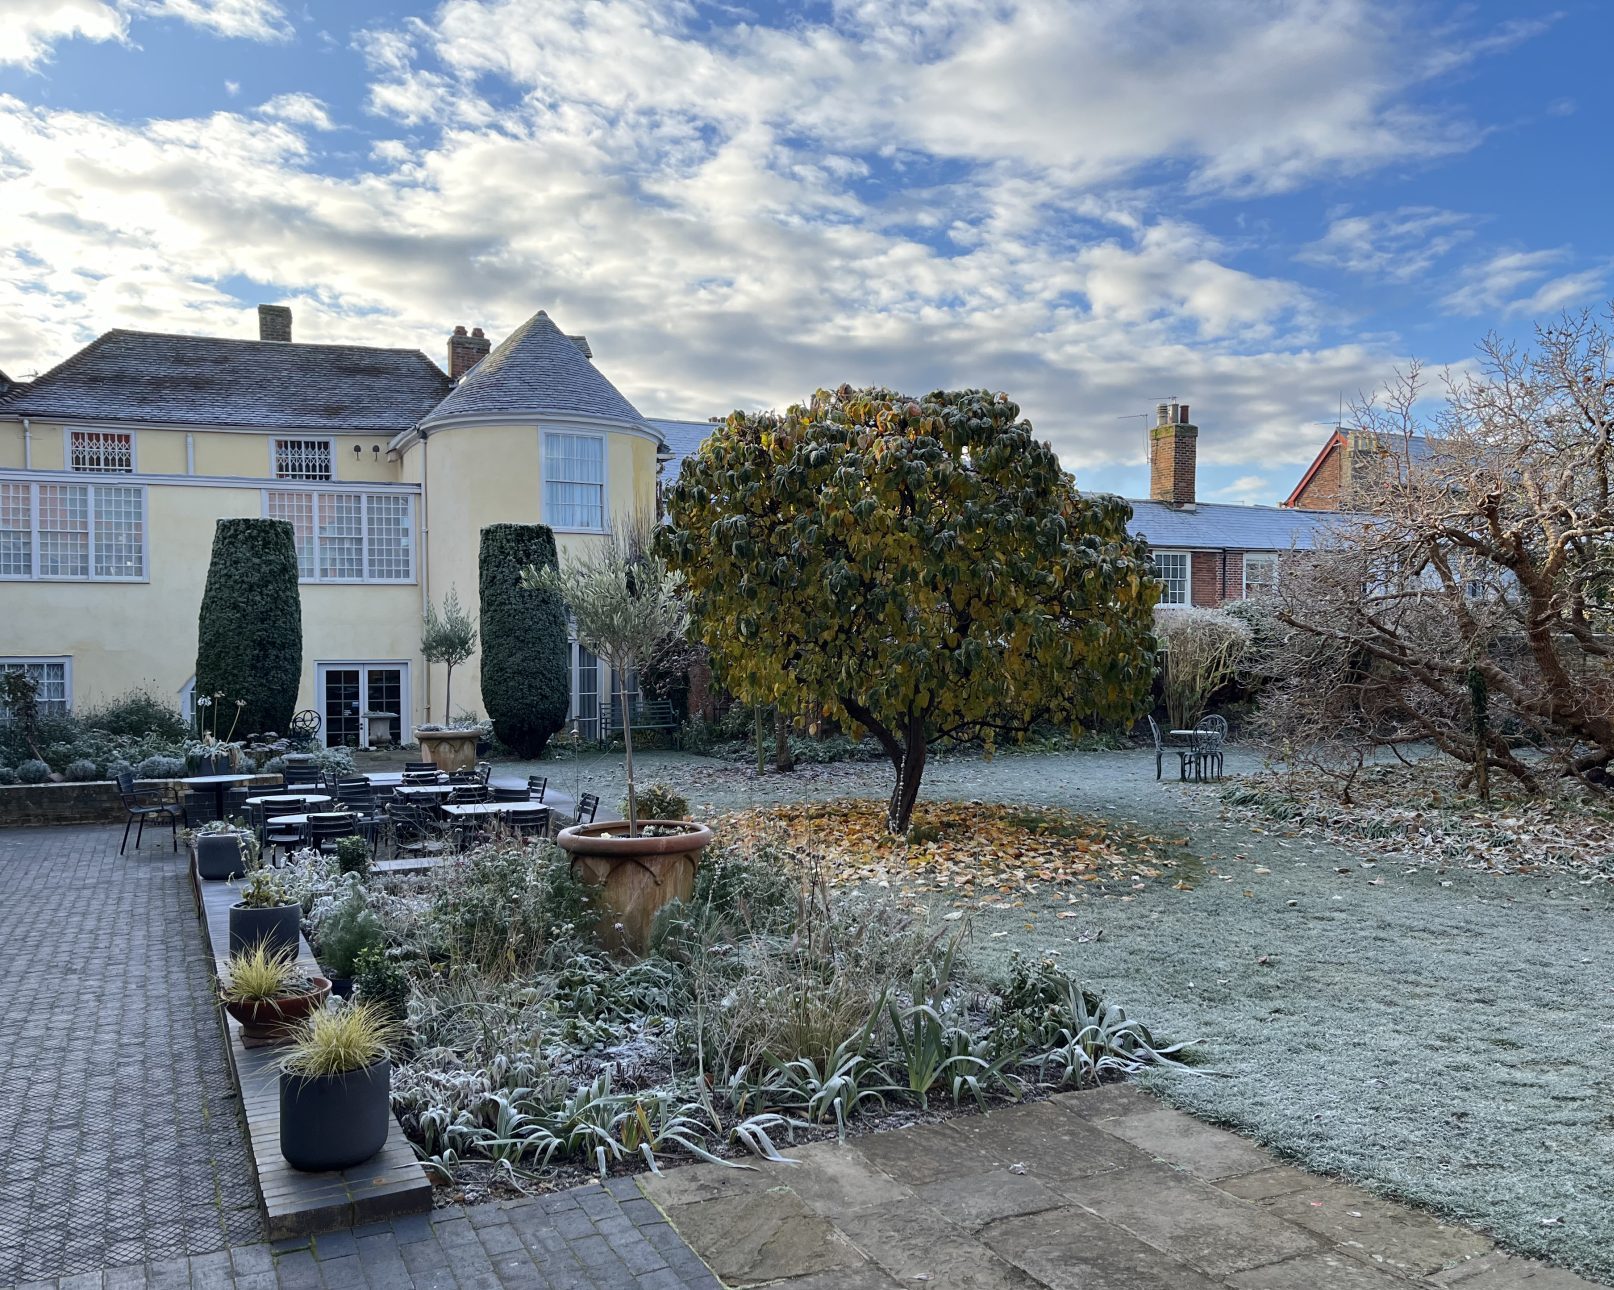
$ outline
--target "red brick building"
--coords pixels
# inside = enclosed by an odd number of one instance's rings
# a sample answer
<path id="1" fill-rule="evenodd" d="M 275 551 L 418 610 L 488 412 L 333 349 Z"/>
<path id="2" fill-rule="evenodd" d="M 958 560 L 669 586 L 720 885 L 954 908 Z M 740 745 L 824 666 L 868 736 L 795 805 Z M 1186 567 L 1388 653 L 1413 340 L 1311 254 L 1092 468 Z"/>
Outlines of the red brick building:
<path id="1" fill-rule="evenodd" d="M 1214 607 L 1275 585 L 1281 574 L 1281 557 L 1289 552 L 1310 549 L 1336 518 L 1336 511 L 1313 506 L 1304 509 L 1197 502 L 1197 426 L 1190 421 L 1188 404 L 1162 403 L 1156 408 L 1157 423 L 1150 429 L 1150 497 L 1132 500 L 1131 531 L 1149 542 L 1164 588 L 1161 605 Z"/>

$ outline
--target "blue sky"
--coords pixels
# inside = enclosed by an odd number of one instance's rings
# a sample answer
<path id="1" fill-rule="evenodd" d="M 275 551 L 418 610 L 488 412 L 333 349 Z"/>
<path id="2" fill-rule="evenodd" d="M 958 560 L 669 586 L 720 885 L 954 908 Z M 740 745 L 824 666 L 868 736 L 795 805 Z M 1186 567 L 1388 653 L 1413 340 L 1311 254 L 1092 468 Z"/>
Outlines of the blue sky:
<path id="1" fill-rule="evenodd" d="M 1278 502 L 1318 447 L 1339 403 L 1378 386 L 1398 363 L 1464 364 L 1484 331 L 1520 334 L 1564 308 L 1601 307 L 1614 289 L 1610 148 L 1601 85 L 1614 8 L 1595 0 L 1550 7 L 1381 0 L 857 0 L 773 9 L 628 0 L 455 0 L 439 5 L 230 0 L 0 0 L 0 191 L 0 367 L 15 377 L 46 367 L 111 326 L 248 336 L 258 301 L 291 302 L 298 339 L 418 346 L 439 361 L 453 324 L 481 325 L 496 338 L 540 307 L 591 342 L 599 365 L 645 414 L 696 417 L 791 401 L 824 384 L 880 382 L 910 391 L 975 384 L 1009 391 L 1086 487 L 1142 492 L 1143 412 L 1163 396 L 1189 401 L 1200 426 L 1202 498 Z"/>

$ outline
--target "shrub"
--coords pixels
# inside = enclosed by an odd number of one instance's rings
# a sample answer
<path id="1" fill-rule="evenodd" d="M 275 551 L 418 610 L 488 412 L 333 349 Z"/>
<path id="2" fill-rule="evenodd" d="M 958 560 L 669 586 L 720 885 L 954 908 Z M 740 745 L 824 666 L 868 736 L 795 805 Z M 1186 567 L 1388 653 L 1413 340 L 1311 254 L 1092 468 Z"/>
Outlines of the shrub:
<path id="1" fill-rule="evenodd" d="M 1167 711 L 1172 728 L 1188 729 L 1204 715 L 1205 706 L 1216 691 L 1234 679 L 1251 645 L 1251 629 L 1243 619 L 1223 611 L 1182 606 L 1155 610 L 1155 629 L 1163 657 L 1162 677 Z"/>
<path id="2" fill-rule="evenodd" d="M 521 570 L 528 567 L 559 568 L 553 532 L 545 525 L 499 524 L 482 529 L 480 551 L 481 693 L 497 739 L 526 759 L 540 756 L 551 736 L 563 726 L 570 701 L 570 652 L 565 610 L 554 591 L 524 589 Z"/>
<path id="3" fill-rule="evenodd" d="M 67 781 L 72 782 L 92 782 L 102 778 L 99 766 L 93 760 L 79 759 L 71 762 L 66 766 L 64 774 Z"/>
<path id="4" fill-rule="evenodd" d="M 134 768 L 138 779 L 172 779 L 184 777 L 185 772 L 185 761 L 180 758 L 160 755 L 146 758 Z"/>
<path id="5" fill-rule="evenodd" d="M 209 570 L 198 619 L 197 695 L 222 695 L 223 719 L 239 699 L 245 701 L 236 724 L 241 733 L 287 729 L 294 711 L 302 671 L 302 621 L 294 533 L 289 521 L 242 518 L 218 520 Z M 229 733 L 222 720 L 218 733 L 222 739 Z"/>
<path id="6" fill-rule="evenodd" d="M 108 780 L 117 780 L 124 774 L 134 774 L 135 766 L 130 761 L 120 758 L 116 758 L 107 763 L 106 776 Z"/>
<path id="7" fill-rule="evenodd" d="M 355 961 L 354 979 L 359 1000 L 370 1005 L 395 1022 L 406 1021 L 410 987 L 408 977 L 399 964 L 377 946 L 368 946 L 359 951 Z"/>
<path id="8" fill-rule="evenodd" d="M 17 772 L 11 766 L 0 766 L 0 785 L 11 785 L 17 783 Z"/>
<path id="9" fill-rule="evenodd" d="M 355 771 L 355 764 L 352 752 L 348 747 L 321 747 L 311 751 L 315 764 L 326 774 L 340 777 L 353 775 Z"/>
<path id="10" fill-rule="evenodd" d="M 572 877 L 566 856 L 556 847 L 528 848 L 515 845 L 494 845 L 473 850 L 459 863 L 439 869 L 427 921 L 437 950 L 454 962 L 470 963 L 491 973 L 543 962 L 553 947 L 573 945 L 587 916 L 588 894 Z"/>
<path id="11" fill-rule="evenodd" d="M 637 792 L 638 812 L 640 819 L 682 820 L 690 817 L 691 811 L 688 799 L 667 785 L 657 782 Z M 626 819 L 629 807 L 624 798 L 619 808 Z"/>
<path id="12" fill-rule="evenodd" d="M 367 947 L 381 947 L 385 931 L 380 919 L 371 908 L 364 888 L 356 875 L 349 875 L 345 890 L 334 899 L 317 903 L 312 923 L 319 961 L 333 975 L 340 978 L 352 978 L 358 954 Z"/>
<path id="13" fill-rule="evenodd" d="M 184 739 L 190 732 L 188 724 L 174 703 L 158 696 L 145 687 L 136 687 L 100 706 L 93 706 L 79 712 L 80 721 L 86 728 L 131 737 L 154 735 L 173 740 Z"/>
<path id="14" fill-rule="evenodd" d="M 16 779 L 23 784 L 37 784 L 46 782 L 50 778 L 51 772 L 49 765 L 44 761 L 36 758 L 32 758 L 21 763 L 16 769 Z"/>
<path id="15" fill-rule="evenodd" d="M 349 836 L 337 840 L 336 850 L 339 872 L 344 875 L 351 873 L 366 874 L 370 867 L 371 855 L 369 846 L 363 838 L 358 836 Z"/>

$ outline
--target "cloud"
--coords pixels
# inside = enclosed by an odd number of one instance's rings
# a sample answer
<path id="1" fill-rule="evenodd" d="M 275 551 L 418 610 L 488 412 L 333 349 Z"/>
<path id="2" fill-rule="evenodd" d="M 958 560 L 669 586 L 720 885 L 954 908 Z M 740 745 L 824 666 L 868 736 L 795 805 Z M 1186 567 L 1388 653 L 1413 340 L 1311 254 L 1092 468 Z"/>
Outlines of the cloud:
<path id="1" fill-rule="evenodd" d="M 1461 274 L 1455 287 L 1442 298 L 1441 305 L 1448 313 L 1463 316 L 1541 317 L 1584 302 L 1601 293 L 1608 278 L 1609 264 L 1561 273 L 1557 272 L 1573 256 L 1569 247 L 1534 250 L 1503 250 L 1468 268 Z"/>
<path id="2" fill-rule="evenodd" d="M 1228 484 L 1209 493 L 1208 498 L 1249 503 L 1253 502 L 1258 498 L 1263 498 L 1272 491 L 1272 486 L 1266 476 L 1256 475 L 1243 475 Z"/>
<path id="3" fill-rule="evenodd" d="M 172 18 L 213 31 L 218 35 L 259 40 L 279 40 L 288 37 L 292 29 L 278 0 L 0 0 L 0 66 L 9 63 L 33 69 L 48 60 L 56 43 L 69 39 L 127 42 L 131 17 Z"/>
<path id="4" fill-rule="evenodd" d="M 312 95 L 305 93 L 288 93 L 275 96 L 256 109 L 261 115 L 295 125 L 304 125 L 320 131 L 328 131 L 335 128 L 324 103 Z"/>
<path id="5" fill-rule="evenodd" d="M 0 0 L 0 29 L 7 34 L 0 41 L 0 65 L 9 63 L 32 69 L 48 59 L 53 46 L 59 41 L 76 37 L 96 41 L 123 41 L 127 33 L 127 18 L 116 5 L 95 0 L 59 0 L 53 3 L 42 3 L 38 0 Z"/>
<path id="6" fill-rule="evenodd" d="M 913 391 L 972 384 L 1007 390 L 1077 471 L 1137 459 L 1138 438 L 1116 420 L 1173 393 L 1194 404 L 1208 466 L 1260 460 L 1262 471 L 1310 460 L 1317 439 L 1293 428 L 1388 373 L 1392 340 L 1335 342 L 1320 298 L 1200 222 L 1227 195 L 1279 190 L 1467 147 L 1477 128 L 1408 106 L 1423 75 L 1393 8 L 1376 0 L 1276 0 L 1258 9 L 1229 0 L 1051 4 L 1048 0 L 848 0 L 783 26 L 648 0 L 454 0 L 432 14 L 353 37 L 368 69 L 369 139 L 330 134 L 326 105 L 292 84 L 259 108 L 149 121 L 40 109 L 0 96 L 8 235 L 0 252 L 0 366 L 13 373 L 48 366 L 111 325 L 252 336 L 242 282 L 295 303 L 299 339 L 419 346 L 439 361 L 449 327 L 462 321 L 501 335 L 541 307 L 593 343 L 600 367 L 647 413 L 703 418 L 739 407 L 776 406 L 843 381 L 886 383 Z M 279 6 L 216 6 L 215 13 L 260 11 L 259 36 L 283 30 Z"/>
<path id="7" fill-rule="evenodd" d="M 1407 206 L 1396 210 L 1359 215 L 1342 214 L 1332 219 L 1324 236 L 1302 249 L 1297 258 L 1303 262 L 1337 268 L 1366 277 L 1407 283 L 1423 276 L 1435 262 L 1473 236 L 1473 216 L 1428 206 Z"/>
<path id="8" fill-rule="evenodd" d="M 211 31 L 219 36 L 267 42 L 287 39 L 292 34 L 292 27 L 279 0 L 123 0 L 130 11 L 143 16 L 171 18 Z"/>

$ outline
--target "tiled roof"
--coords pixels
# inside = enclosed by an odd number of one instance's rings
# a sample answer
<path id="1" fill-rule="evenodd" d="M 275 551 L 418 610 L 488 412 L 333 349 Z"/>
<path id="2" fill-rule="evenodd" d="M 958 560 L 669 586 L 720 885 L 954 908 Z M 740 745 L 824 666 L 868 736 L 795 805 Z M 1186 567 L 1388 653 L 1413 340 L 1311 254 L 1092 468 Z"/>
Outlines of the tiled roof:
<path id="1" fill-rule="evenodd" d="M 1275 507 L 1201 503 L 1194 510 L 1177 509 L 1157 501 L 1133 499 L 1129 531 L 1146 539 L 1155 548 L 1215 549 L 1273 551 L 1314 548 L 1319 535 L 1339 520 L 1350 518 L 1344 513 Z"/>
<path id="2" fill-rule="evenodd" d="M 545 312 L 540 311 L 500 343 L 468 373 L 445 399 L 422 420 L 425 426 L 459 415 L 522 413 L 562 415 L 577 414 L 642 425 L 644 420 L 628 400 L 597 370 L 572 339 L 563 334 Z"/>
<path id="3" fill-rule="evenodd" d="M 303 429 L 396 432 L 413 425 L 448 392 L 448 377 L 418 350 L 212 338 L 114 329 L 41 376 L 0 398 L 0 414 L 91 420 Z"/>
<path id="4" fill-rule="evenodd" d="M 651 418 L 648 423 L 657 430 L 671 455 L 664 472 L 664 478 L 669 483 L 677 480 L 684 459 L 697 451 L 703 441 L 717 426 L 712 422 L 657 419 Z"/>

